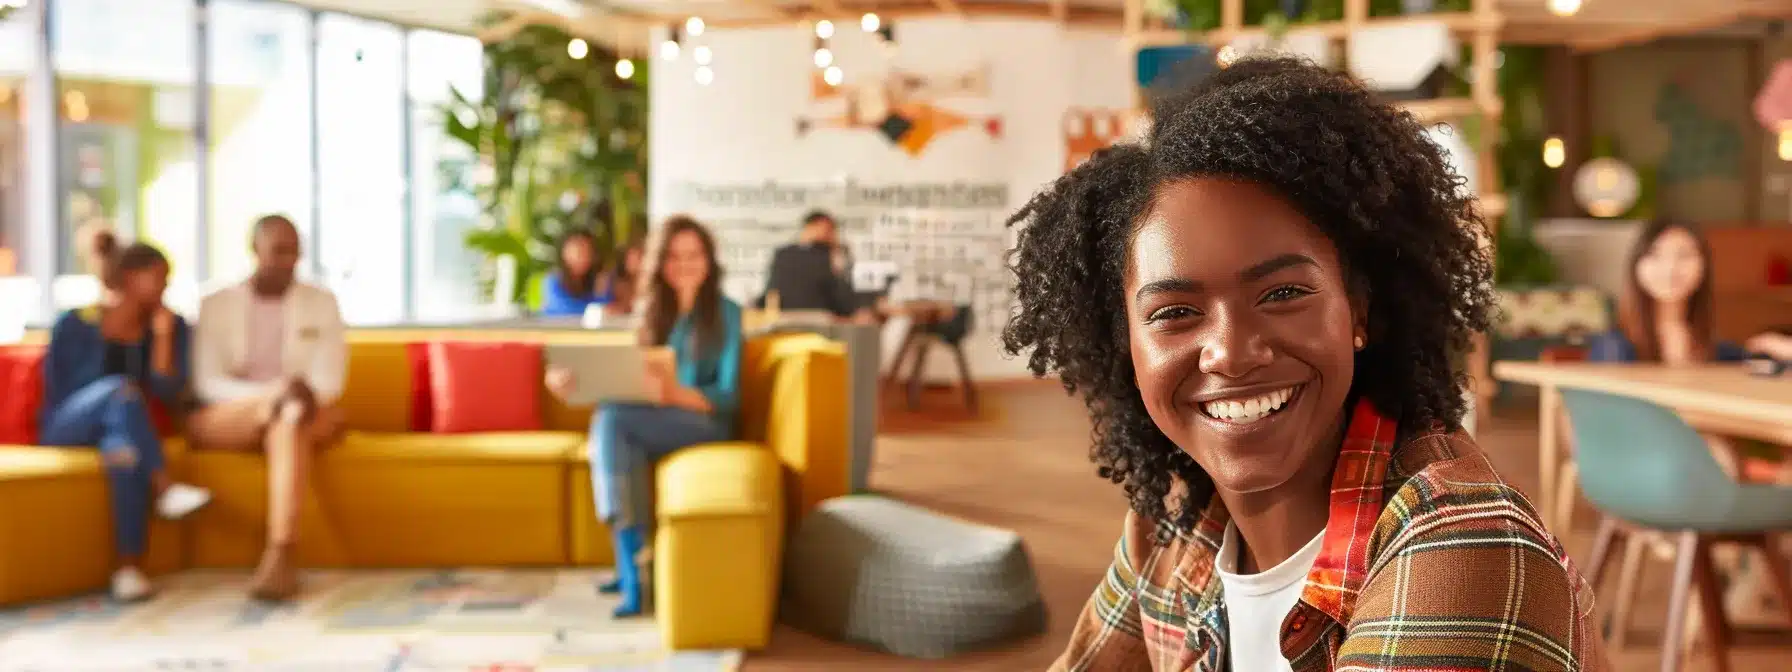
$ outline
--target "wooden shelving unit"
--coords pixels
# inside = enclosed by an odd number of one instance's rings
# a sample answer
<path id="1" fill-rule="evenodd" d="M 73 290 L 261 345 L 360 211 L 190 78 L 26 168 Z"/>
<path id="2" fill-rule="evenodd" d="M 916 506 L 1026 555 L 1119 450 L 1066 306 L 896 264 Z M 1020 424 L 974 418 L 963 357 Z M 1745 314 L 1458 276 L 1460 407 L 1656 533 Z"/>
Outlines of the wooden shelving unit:
<path id="1" fill-rule="evenodd" d="M 1361 29 L 1421 22 L 1442 22 L 1470 46 L 1470 94 L 1466 97 L 1411 101 L 1397 103 L 1424 124 L 1447 122 L 1476 116 L 1483 120 L 1483 128 L 1494 128 L 1504 110 L 1497 89 L 1496 61 L 1503 19 L 1495 0 L 1474 0 L 1471 11 L 1370 18 L 1368 0 L 1346 0 L 1343 21 L 1288 25 L 1285 35 L 1316 34 L 1342 41 Z M 1221 0 L 1221 25 L 1215 30 L 1195 33 L 1149 25 L 1144 12 L 1144 0 L 1123 0 L 1122 29 L 1127 44 L 1135 51 L 1146 48 L 1192 44 L 1223 46 L 1240 39 L 1265 35 L 1263 27 L 1243 25 L 1243 0 Z M 1491 235 L 1496 235 L 1499 219 L 1505 214 L 1507 201 L 1500 186 L 1497 156 L 1492 143 L 1494 133 L 1482 132 L 1474 139 L 1479 184 L 1475 185 Z M 1477 397 L 1477 410 L 1484 416 L 1488 411 L 1495 388 L 1489 369 L 1490 350 L 1485 333 L 1477 336 L 1469 361 L 1471 385 Z"/>

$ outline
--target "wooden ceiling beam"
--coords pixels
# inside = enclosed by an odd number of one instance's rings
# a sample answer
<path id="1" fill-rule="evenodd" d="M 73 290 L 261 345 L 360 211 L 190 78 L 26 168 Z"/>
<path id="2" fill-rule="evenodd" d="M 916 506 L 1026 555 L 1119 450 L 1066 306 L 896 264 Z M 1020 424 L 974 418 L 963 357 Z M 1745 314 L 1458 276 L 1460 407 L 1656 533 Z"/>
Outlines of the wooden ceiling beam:
<path id="1" fill-rule="evenodd" d="M 1064 23 L 1068 20 L 1069 12 L 1069 4 L 1068 0 L 1049 0 L 1051 19 L 1060 23 Z"/>
<path id="2" fill-rule="evenodd" d="M 847 14 L 844 8 L 838 0 L 811 0 L 811 4 L 815 11 L 824 14 L 832 16 L 843 16 Z"/>
<path id="3" fill-rule="evenodd" d="M 999 0 L 987 2 L 975 2 L 960 0 L 956 2 L 962 12 L 956 15 L 965 18 L 1013 18 L 1055 20 L 1071 27 L 1085 28 L 1120 29 L 1121 15 L 1117 11 L 1076 6 L 1064 3 L 1061 19 L 1052 3 L 1029 2 L 1022 0 Z M 855 25 L 865 11 L 870 11 L 869 7 L 843 8 L 839 12 L 818 9 L 794 17 L 781 19 L 767 17 L 713 18 L 705 17 L 707 25 L 713 28 L 741 28 L 785 25 L 794 20 L 812 21 L 826 19 L 839 23 L 845 21 Z M 943 12 L 932 4 L 924 5 L 880 6 L 873 10 L 886 21 L 936 16 L 940 16 Z M 671 17 L 647 17 L 649 22 L 671 20 Z"/>
<path id="4" fill-rule="evenodd" d="M 1752 19 L 1768 19 L 1792 17 L 1792 4 L 1782 0 L 1745 0 L 1724 4 L 1704 11 L 1690 12 L 1678 18 L 1585 39 L 1570 40 L 1569 45 L 1579 52 L 1599 51 L 1648 42 L 1666 37 L 1696 33 L 1721 28 L 1739 22 Z M 1687 7 L 1697 6 L 1689 3 Z"/>
<path id="5" fill-rule="evenodd" d="M 964 10 L 957 0 L 933 0 L 933 4 L 940 12 L 951 15 L 956 15 L 963 16 Z"/>

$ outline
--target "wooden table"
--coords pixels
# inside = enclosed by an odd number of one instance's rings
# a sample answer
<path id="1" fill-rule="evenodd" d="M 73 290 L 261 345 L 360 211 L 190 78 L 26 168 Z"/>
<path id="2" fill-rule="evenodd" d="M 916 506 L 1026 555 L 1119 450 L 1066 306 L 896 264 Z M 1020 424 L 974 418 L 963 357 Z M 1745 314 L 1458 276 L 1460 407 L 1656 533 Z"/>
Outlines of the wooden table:
<path id="1" fill-rule="evenodd" d="M 1716 364 L 1681 367 L 1635 363 L 1551 363 L 1507 361 L 1494 364 L 1493 375 L 1498 380 L 1540 387 L 1540 490 L 1536 495 L 1542 512 L 1557 512 L 1558 470 L 1561 464 L 1561 388 L 1583 389 L 1638 398 L 1675 410 L 1695 428 L 1705 432 L 1760 440 L 1792 446 L 1792 376 L 1760 377 L 1750 375 L 1739 365 Z"/>

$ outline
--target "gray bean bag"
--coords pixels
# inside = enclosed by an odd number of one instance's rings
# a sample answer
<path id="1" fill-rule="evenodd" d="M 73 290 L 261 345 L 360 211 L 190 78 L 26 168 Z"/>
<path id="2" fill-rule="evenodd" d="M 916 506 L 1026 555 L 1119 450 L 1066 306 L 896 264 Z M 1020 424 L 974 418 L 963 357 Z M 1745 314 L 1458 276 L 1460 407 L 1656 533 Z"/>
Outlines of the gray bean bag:
<path id="1" fill-rule="evenodd" d="M 1014 532 L 956 520 L 902 502 L 873 495 L 853 495 L 828 500 L 803 519 L 788 545 L 784 568 L 782 615 L 787 623 L 827 638 L 864 645 L 899 655 L 920 658 L 941 658 L 1044 632 L 1047 616 L 1023 542 Z"/>

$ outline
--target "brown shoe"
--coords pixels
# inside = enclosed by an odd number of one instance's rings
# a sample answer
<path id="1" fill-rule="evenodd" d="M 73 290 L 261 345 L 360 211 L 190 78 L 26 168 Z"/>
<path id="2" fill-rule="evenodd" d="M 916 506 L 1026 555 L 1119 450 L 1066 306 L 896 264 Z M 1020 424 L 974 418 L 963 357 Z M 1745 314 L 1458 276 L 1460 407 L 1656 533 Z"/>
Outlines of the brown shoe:
<path id="1" fill-rule="evenodd" d="M 292 600 L 300 591 L 300 583 L 297 570 L 293 566 L 285 549 L 269 548 L 264 554 L 250 586 L 250 596 L 258 601 L 281 602 Z"/>

